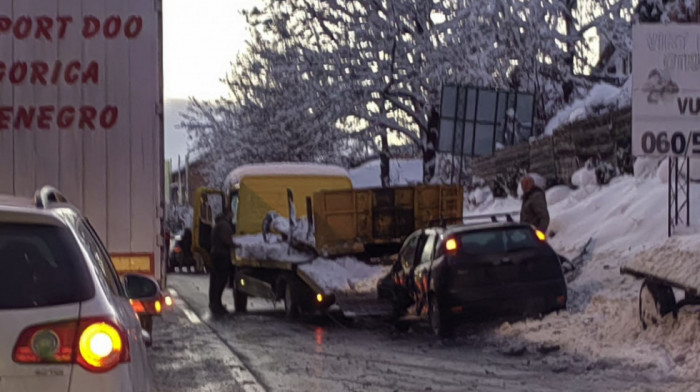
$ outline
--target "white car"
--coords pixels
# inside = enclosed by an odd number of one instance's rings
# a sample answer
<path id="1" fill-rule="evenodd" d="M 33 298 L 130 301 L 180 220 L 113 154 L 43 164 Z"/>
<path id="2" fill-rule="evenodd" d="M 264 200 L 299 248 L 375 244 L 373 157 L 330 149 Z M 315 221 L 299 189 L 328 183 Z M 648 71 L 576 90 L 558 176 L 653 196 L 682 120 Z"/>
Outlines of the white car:
<path id="1" fill-rule="evenodd" d="M 138 275 L 127 275 L 122 282 L 117 274 L 106 249 L 86 218 L 54 189 L 46 187 L 38 192 L 34 200 L 0 196 L 0 392 L 15 392 L 150 391 L 153 386 L 142 329 L 129 297 L 152 297 L 159 291 L 157 283 L 150 278 Z"/>

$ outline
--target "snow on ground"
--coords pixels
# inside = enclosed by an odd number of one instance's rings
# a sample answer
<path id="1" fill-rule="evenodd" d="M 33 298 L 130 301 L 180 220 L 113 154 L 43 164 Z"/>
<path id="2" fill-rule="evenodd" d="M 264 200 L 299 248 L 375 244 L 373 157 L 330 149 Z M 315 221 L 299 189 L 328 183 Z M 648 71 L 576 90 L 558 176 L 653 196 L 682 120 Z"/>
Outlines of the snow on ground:
<path id="1" fill-rule="evenodd" d="M 419 159 L 392 159 L 390 162 L 390 180 L 392 186 L 408 185 L 413 184 L 422 183 L 423 179 L 423 162 Z M 350 175 L 354 188 L 364 188 L 381 187 L 380 168 L 380 161 L 377 159 L 368 162 L 356 168 L 350 170 Z"/>
<path id="2" fill-rule="evenodd" d="M 557 345 L 563 350 L 586 356 L 593 362 L 621 363 L 657 370 L 664 374 L 673 374 L 683 378 L 700 374 L 700 314 L 692 307 L 684 309 L 675 323 L 672 317 L 667 317 L 662 325 L 643 330 L 638 317 L 638 294 L 642 281 L 620 273 L 620 267 L 629 263 L 642 262 L 667 266 L 679 259 L 695 262 L 693 269 L 700 265 L 700 234 L 693 234 L 667 239 L 667 187 L 657 175 L 650 178 L 648 170 L 644 168 L 645 178 L 626 176 L 613 179 L 609 185 L 601 187 L 589 184 L 574 191 L 558 187 L 547 190 L 551 220 L 549 243 L 560 253 L 573 258 L 590 237 L 594 240 L 592 259 L 585 264 L 581 274 L 569 287 L 569 311 L 549 315 L 540 320 L 527 320 L 511 324 L 505 323 L 495 330 L 492 338 L 498 344 L 512 345 L 514 341 L 534 346 L 545 344 Z M 480 214 L 501 211 L 515 207 L 519 209 L 518 199 L 500 199 L 479 210 Z M 693 224 L 700 226 L 700 203 L 694 202 L 691 207 Z M 693 184 L 690 195 L 700 193 L 700 185 Z"/>
<path id="3" fill-rule="evenodd" d="M 626 90 L 630 87 L 626 85 L 620 88 L 604 83 L 601 83 L 594 86 L 584 98 L 576 101 L 556 114 L 547 124 L 545 128 L 545 135 L 551 135 L 560 127 L 573 122 L 584 119 L 592 115 L 594 109 L 605 107 L 623 107 L 629 104 L 629 92 Z"/>
<path id="4" fill-rule="evenodd" d="M 360 261 L 352 257 L 345 257 L 333 260 L 321 258 L 315 259 L 312 263 L 301 265 L 298 267 L 323 288 L 325 292 L 338 293 L 336 292 L 353 293 L 371 293 L 376 291 L 378 281 L 389 273 L 391 266 L 370 265 Z"/>

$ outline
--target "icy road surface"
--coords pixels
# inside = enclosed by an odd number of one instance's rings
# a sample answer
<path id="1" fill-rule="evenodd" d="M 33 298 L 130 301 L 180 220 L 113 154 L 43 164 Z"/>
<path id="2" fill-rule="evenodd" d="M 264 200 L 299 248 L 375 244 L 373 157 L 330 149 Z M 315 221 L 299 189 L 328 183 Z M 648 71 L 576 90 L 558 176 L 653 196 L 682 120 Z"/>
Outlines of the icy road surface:
<path id="1" fill-rule="evenodd" d="M 638 367 L 620 360 L 593 359 L 559 350 L 555 347 L 527 348 L 515 339 L 500 347 L 486 342 L 485 335 L 494 329 L 494 325 L 463 328 L 455 340 L 441 342 L 420 326 L 402 335 L 378 320 L 359 320 L 349 327 L 324 317 L 298 322 L 285 321 L 282 305 L 256 299 L 249 302 L 249 314 L 212 319 L 207 310 L 208 278 L 201 275 L 169 275 L 169 286 L 178 291 L 180 307 L 184 301 L 197 315 L 198 324 L 186 318 L 178 307 L 173 314 L 157 321 L 152 359 L 160 391 L 239 391 L 243 384 L 255 388 L 254 381 L 267 391 L 505 391 L 698 391 L 697 380 L 683 380 L 668 378 L 659 369 Z M 228 288 L 224 294 L 224 303 L 232 310 L 231 292 Z M 242 378 L 246 380 L 236 383 L 230 378 Z"/>

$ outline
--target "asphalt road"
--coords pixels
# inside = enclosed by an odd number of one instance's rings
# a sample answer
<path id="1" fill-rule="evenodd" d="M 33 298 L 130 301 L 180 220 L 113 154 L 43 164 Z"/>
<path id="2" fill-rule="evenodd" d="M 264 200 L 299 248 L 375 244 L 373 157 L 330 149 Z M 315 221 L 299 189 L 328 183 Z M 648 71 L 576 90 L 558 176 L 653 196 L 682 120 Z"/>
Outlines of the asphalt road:
<path id="1" fill-rule="evenodd" d="M 698 385 L 668 378 L 653 369 L 643 369 L 618 361 L 588 358 L 554 348 L 542 350 L 523 349 L 517 340 L 503 346 L 488 342 L 489 326 L 468 326 L 461 329 L 455 339 L 442 341 L 431 335 L 425 326 L 418 325 L 408 333 L 400 333 L 379 319 L 360 319 L 352 323 L 322 316 L 299 321 L 289 321 L 285 319 L 282 305 L 255 299 L 250 301 L 248 314 L 234 314 L 220 318 L 212 318 L 207 309 L 208 278 L 204 276 L 174 274 L 169 276 L 169 286 L 177 292 L 176 310 L 156 321 L 151 360 L 159 392 L 212 391 L 303 391 L 313 392 L 358 391 L 674 391 L 693 391 Z M 231 290 L 226 289 L 224 303 L 233 310 Z"/>

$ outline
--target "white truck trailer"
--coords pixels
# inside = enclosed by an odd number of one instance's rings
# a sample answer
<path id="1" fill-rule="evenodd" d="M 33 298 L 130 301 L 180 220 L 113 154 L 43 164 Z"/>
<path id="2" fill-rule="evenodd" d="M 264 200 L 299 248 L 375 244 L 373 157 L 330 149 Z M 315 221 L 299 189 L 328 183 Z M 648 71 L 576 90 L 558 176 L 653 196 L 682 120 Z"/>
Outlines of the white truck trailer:
<path id="1" fill-rule="evenodd" d="M 53 0 L 41 1 L 8 0 L 0 2 L 0 103 L 0 193 L 30 197 L 45 184 L 56 187 L 75 205 L 83 211 L 105 243 L 119 272 L 137 272 L 151 275 L 165 285 L 162 218 L 164 193 L 162 95 L 162 24 L 160 0 Z"/>

